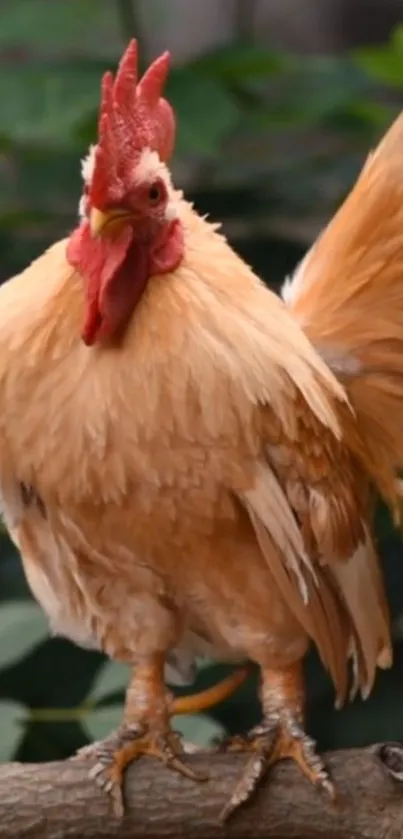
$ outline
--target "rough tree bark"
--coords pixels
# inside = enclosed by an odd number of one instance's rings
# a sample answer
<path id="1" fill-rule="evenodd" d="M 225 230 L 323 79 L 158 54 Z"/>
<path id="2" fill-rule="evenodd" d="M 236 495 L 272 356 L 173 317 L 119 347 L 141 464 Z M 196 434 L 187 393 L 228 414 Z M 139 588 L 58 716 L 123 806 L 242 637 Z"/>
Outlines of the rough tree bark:
<path id="1" fill-rule="evenodd" d="M 6 764 L 0 767 L 0 839 L 116 839 L 162 839 L 169 837 L 192 839 L 214 839 L 221 836 L 230 839 L 370 839 L 402 839 L 403 832 L 403 745 L 385 744 L 370 749 L 342 751 L 327 755 L 327 761 L 338 788 L 338 802 L 333 804 L 309 785 L 294 765 L 285 762 L 274 769 L 268 783 L 264 784 L 250 804 L 233 816 L 224 829 L 218 824 L 217 817 L 242 768 L 244 758 L 237 755 L 209 755 L 201 752 L 187 758 L 199 771 L 207 771 L 210 777 L 206 783 L 197 785 L 147 758 L 129 769 L 126 784 L 127 813 L 120 825 L 111 815 L 108 800 L 87 777 L 88 765 L 75 759 L 47 764 Z"/>

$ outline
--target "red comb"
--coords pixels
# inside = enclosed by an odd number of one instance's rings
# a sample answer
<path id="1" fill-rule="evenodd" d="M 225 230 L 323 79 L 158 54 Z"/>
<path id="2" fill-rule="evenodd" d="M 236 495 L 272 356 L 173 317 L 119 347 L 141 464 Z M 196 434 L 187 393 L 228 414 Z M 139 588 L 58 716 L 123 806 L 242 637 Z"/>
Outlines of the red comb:
<path id="1" fill-rule="evenodd" d="M 139 82 L 137 82 L 137 42 L 133 38 L 122 57 L 115 78 L 110 72 L 106 72 L 102 80 L 101 99 L 98 127 L 98 144 L 96 149 L 94 170 L 90 192 L 90 197 L 95 206 L 101 206 L 107 195 L 109 200 L 113 200 L 113 190 L 118 191 L 127 167 L 133 168 L 136 160 L 146 147 L 157 151 L 162 161 L 168 160 L 173 150 L 175 134 L 175 119 L 173 111 L 168 102 L 160 96 L 169 70 L 170 56 L 168 52 L 164 53 L 151 64 Z"/>

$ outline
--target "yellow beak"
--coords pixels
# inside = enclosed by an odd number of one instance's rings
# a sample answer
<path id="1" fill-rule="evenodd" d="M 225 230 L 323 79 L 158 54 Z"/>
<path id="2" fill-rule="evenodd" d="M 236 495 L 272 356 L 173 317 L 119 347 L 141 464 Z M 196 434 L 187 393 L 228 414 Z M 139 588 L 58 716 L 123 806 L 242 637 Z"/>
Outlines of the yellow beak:
<path id="1" fill-rule="evenodd" d="M 115 233 L 129 221 L 133 221 L 133 214 L 125 209 L 115 209 L 104 212 L 95 207 L 91 209 L 89 221 L 91 233 L 94 238 L 101 236 L 106 228 L 108 228 L 108 232 Z"/>
<path id="2" fill-rule="evenodd" d="M 108 221 L 108 214 L 101 211 L 96 208 L 92 208 L 91 210 L 89 222 L 90 222 L 90 228 L 92 236 L 95 237 L 99 236 L 104 228 Z"/>

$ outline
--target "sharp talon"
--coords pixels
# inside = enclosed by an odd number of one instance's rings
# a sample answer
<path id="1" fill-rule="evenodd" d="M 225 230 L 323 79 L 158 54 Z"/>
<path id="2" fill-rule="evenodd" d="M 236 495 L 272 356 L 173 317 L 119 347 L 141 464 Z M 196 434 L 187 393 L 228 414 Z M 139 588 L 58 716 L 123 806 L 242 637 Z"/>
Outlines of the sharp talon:
<path id="1" fill-rule="evenodd" d="M 178 757 L 175 756 L 167 761 L 169 767 L 173 768 L 185 777 L 193 781 L 199 782 L 203 782 L 208 780 L 208 775 L 201 773 L 196 771 L 189 766 L 182 762 Z"/>
<path id="2" fill-rule="evenodd" d="M 223 808 L 220 813 L 218 817 L 218 823 L 223 826 L 229 819 L 232 814 L 243 802 L 231 798 L 231 799 Z"/>
<path id="3" fill-rule="evenodd" d="M 242 740 L 238 737 L 226 745 L 227 751 L 237 751 L 254 752 L 246 766 L 242 776 L 229 801 L 221 811 L 219 819 L 221 823 L 227 821 L 234 811 L 251 797 L 259 783 L 270 767 L 280 760 L 288 758 L 292 759 L 296 762 L 303 773 L 314 785 L 323 789 L 334 800 L 336 796 L 335 788 L 320 757 L 315 750 L 315 744 L 304 732 L 298 719 L 294 719 L 292 715 L 288 713 L 286 717 L 277 716 L 275 722 L 269 719 L 266 725 L 260 726 L 255 729 Z"/>
<path id="4" fill-rule="evenodd" d="M 103 787 L 105 791 L 105 792 L 109 793 L 112 791 L 113 785 L 113 781 L 111 780 L 105 780 L 105 782 Z"/>
<path id="5" fill-rule="evenodd" d="M 335 786 L 328 778 L 326 778 L 318 784 L 320 785 L 324 791 L 328 794 L 332 801 L 335 801 L 337 797 L 337 794 Z"/>
<path id="6" fill-rule="evenodd" d="M 112 785 L 110 792 L 110 794 L 112 801 L 112 807 L 113 813 L 116 819 L 121 820 L 124 815 L 124 805 L 122 792 L 120 788 L 116 786 Z"/>
<path id="7" fill-rule="evenodd" d="M 89 778 L 100 788 L 111 797 L 114 815 L 119 818 L 123 817 L 124 809 L 122 790 L 125 771 L 129 764 L 146 755 L 159 759 L 168 767 L 179 772 L 190 780 L 197 782 L 207 780 L 207 776 L 198 773 L 189 766 L 182 762 L 180 755 L 182 751 L 179 739 L 175 737 L 169 729 L 159 734 L 155 734 L 151 731 L 145 733 L 145 726 L 125 726 L 116 734 L 98 743 L 84 747 L 77 755 L 80 759 L 84 758 L 96 761 L 88 771 Z"/>
<path id="8" fill-rule="evenodd" d="M 244 772 L 231 797 L 230 801 L 225 805 L 220 814 L 219 820 L 222 825 L 238 807 L 250 798 L 264 774 L 267 768 L 265 756 L 253 756 L 248 763 Z"/>
<path id="9" fill-rule="evenodd" d="M 101 762 L 97 762 L 88 772 L 88 776 L 91 780 L 95 780 L 104 770 L 104 766 Z"/>

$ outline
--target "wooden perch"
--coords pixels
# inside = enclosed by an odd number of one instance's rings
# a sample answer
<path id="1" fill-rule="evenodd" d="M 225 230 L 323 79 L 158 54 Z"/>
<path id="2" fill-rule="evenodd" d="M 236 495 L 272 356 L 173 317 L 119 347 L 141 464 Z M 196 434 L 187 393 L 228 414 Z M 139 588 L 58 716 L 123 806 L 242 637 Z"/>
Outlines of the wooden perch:
<path id="1" fill-rule="evenodd" d="M 234 815 L 224 829 L 217 822 L 217 816 L 239 776 L 245 758 L 238 755 L 210 755 L 200 752 L 187 758 L 198 770 L 209 773 L 210 781 L 196 785 L 150 759 L 144 759 L 128 770 L 126 786 L 127 815 L 119 825 L 111 815 L 108 798 L 87 777 L 88 763 L 75 759 L 45 764 L 5 764 L 0 767 L 0 839 L 141 839 L 162 839 L 168 837 L 187 839 L 214 839 L 221 836 L 230 839 L 376 839 L 403 838 L 403 745 L 386 744 L 368 749 L 339 751 L 326 757 L 339 791 L 338 804 L 333 804 L 307 782 L 292 763 L 285 762 L 274 769 L 268 782 L 263 784 L 251 803 Z"/>

